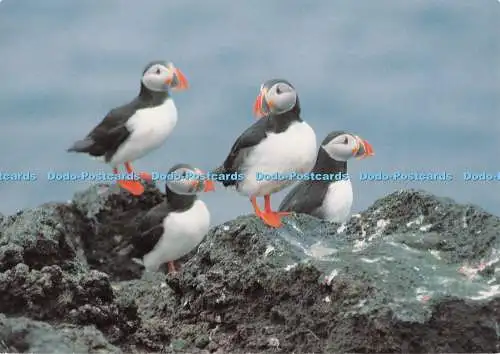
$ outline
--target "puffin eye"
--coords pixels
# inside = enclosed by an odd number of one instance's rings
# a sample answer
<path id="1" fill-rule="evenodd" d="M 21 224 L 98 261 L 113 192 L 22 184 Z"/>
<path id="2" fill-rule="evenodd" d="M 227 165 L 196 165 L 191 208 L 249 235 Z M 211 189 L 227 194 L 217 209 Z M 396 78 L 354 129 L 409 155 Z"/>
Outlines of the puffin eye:
<path id="1" fill-rule="evenodd" d="M 344 144 L 348 144 L 349 140 L 347 137 L 345 137 L 343 143 Z"/>
<path id="2" fill-rule="evenodd" d="M 158 76 L 161 72 L 160 68 L 157 68 L 155 72 Z"/>
<path id="3" fill-rule="evenodd" d="M 282 93 L 282 89 L 281 91 L 280 86 L 279 84 L 276 88 L 276 94 L 278 94 L 278 95 Z"/>

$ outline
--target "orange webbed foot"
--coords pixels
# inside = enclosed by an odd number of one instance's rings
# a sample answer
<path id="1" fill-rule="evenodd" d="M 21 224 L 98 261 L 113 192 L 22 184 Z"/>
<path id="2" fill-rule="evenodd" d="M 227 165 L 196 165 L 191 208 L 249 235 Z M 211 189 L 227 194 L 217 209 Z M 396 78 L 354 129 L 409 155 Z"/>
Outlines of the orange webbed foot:
<path id="1" fill-rule="evenodd" d="M 211 180 L 207 180 L 205 183 L 204 193 L 205 192 L 214 192 L 215 190 L 215 185 L 213 181 Z"/>
<path id="2" fill-rule="evenodd" d="M 280 213 L 271 211 L 265 212 L 267 211 L 264 211 L 259 214 L 257 214 L 264 222 L 266 224 L 271 227 L 276 228 L 282 227 L 282 223 L 281 218 L 285 215 L 280 215 Z"/>
<path id="3" fill-rule="evenodd" d="M 262 219 L 266 225 L 274 228 L 278 228 L 282 226 L 281 218 L 284 216 L 290 215 L 290 212 L 278 212 L 272 211 L 271 207 L 270 196 L 266 194 L 265 199 L 265 208 L 263 212 L 260 208 L 257 203 L 256 197 L 251 197 L 250 199 L 256 215 Z"/>
<path id="4" fill-rule="evenodd" d="M 148 182 L 152 182 L 153 181 L 152 176 L 150 173 L 145 172 L 141 172 L 140 174 L 139 172 L 139 177 L 144 180 Z"/>
<path id="5" fill-rule="evenodd" d="M 119 186 L 133 195 L 138 196 L 142 195 L 144 193 L 144 189 L 143 185 L 139 182 L 137 181 L 125 180 L 121 180 L 117 182 Z"/>

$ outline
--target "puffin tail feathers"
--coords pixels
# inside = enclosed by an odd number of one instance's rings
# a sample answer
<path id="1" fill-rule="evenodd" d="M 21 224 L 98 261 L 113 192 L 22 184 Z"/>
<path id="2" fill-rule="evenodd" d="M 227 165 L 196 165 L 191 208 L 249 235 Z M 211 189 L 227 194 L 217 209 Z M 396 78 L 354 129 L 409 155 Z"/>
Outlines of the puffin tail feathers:
<path id="1" fill-rule="evenodd" d="M 67 149 L 67 152 L 89 152 L 89 149 L 94 145 L 94 141 L 91 139 L 87 139 L 89 138 L 82 140 L 80 140 L 78 141 L 73 144 L 73 146 Z"/>

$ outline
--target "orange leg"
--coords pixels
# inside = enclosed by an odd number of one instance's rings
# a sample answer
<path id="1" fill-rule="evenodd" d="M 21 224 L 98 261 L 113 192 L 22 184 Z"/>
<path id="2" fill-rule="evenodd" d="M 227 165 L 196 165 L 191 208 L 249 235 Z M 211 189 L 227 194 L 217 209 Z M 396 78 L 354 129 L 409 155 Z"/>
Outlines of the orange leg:
<path id="1" fill-rule="evenodd" d="M 176 268 L 174 261 L 171 261 L 167 263 L 168 267 L 168 272 L 171 273 L 175 273 L 177 271 Z"/>
<path id="2" fill-rule="evenodd" d="M 144 172 L 140 172 L 139 175 L 140 178 L 146 181 L 151 182 L 152 182 L 152 178 L 151 174 Z M 130 162 L 126 162 L 125 165 L 125 167 L 127 171 L 127 173 L 132 173 L 134 172 L 132 166 Z"/>
<path id="3" fill-rule="evenodd" d="M 273 212 L 271 208 L 270 201 L 270 197 L 265 195 L 265 211 L 260 210 L 255 196 L 250 199 L 255 211 L 255 214 L 259 217 L 269 226 L 276 228 L 282 227 L 281 217 L 290 213 L 283 213 Z"/>
<path id="4" fill-rule="evenodd" d="M 117 182 L 120 187 L 126 190 L 133 195 L 137 196 L 141 195 L 144 191 L 144 188 L 140 182 L 133 180 L 118 180 Z M 113 173 L 115 174 L 119 174 L 119 172 L 117 168 L 113 168 Z M 127 171 L 127 173 L 131 173 L 128 169 L 126 165 Z"/>
<path id="5" fill-rule="evenodd" d="M 277 214 L 279 216 L 286 216 L 292 214 L 289 212 L 276 212 L 272 211 L 270 196 L 271 195 L 266 195 L 264 196 L 265 204 L 265 211 L 269 213 Z"/>

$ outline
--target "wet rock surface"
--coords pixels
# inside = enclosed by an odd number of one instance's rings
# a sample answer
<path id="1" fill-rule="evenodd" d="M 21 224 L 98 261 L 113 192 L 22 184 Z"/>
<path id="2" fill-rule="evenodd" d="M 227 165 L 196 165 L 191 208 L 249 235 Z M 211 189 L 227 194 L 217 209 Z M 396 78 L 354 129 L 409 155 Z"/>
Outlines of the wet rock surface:
<path id="1" fill-rule="evenodd" d="M 51 203 L 10 216 L 0 216 L 0 352 L 183 352 L 191 353 L 348 352 L 500 352 L 500 219 L 472 206 L 462 205 L 418 191 L 399 191 L 379 200 L 365 212 L 353 216 L 346 225 L 333 224 L 303 215 L 287 216 L 283 229 L 269 229 L 253 216 L 243 216 L 213 228 L 198 248 L 179 262 L 181 270 L 177 274 L 146 273 L 128 257 L 136 219 L 163 200 L 163 194 L 150 184 L 141 198 L 133 197 L 113 187 L 97 185 L 75 196 L 72 203 Z"/>

